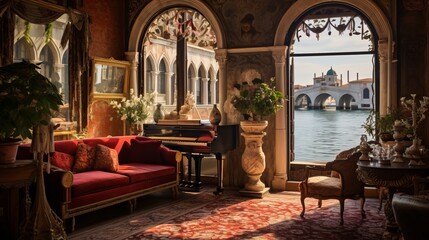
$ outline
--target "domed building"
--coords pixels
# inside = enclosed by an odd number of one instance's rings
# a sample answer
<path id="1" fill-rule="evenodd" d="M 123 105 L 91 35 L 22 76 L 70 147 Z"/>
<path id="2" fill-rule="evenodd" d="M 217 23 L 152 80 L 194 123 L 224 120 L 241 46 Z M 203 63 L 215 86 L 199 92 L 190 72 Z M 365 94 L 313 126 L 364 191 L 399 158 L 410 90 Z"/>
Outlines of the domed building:
<path id="1" fill-rule="evenodd" d="M 314 86 L 342 86 L 342 79 L 339 79 L 338 80 L 336 71 L 331 67 L 327 72 L 325 76 L 322 72 L 322 76 L 318 77 L 314 74 L 313 83 Z"/>

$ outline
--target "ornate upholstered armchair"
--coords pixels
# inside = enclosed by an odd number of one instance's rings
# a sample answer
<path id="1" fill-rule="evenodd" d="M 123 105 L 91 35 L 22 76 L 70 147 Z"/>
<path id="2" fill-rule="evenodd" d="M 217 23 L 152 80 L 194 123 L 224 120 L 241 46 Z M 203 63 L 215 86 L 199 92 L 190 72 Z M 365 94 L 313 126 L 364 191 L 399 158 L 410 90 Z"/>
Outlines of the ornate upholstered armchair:
<path id="1" fill-rule="evenodd" d="M 357 167 L 357 163 L 361 154 L 357 147 L 341 152 L 334 161 L 328 162 L 325 167 L 313 166 L 306 166 L 305 178 L 299 185 L 301 196 L 302 211 L 300 216 L 304 218 L 305 208 L 305 198 L 308 197 L 318 199 L 318 207 L 320 208 L 322 204 L 322 200 L 329 199 L 338 199 L 340 203 L 340 224 L 342 225 L 344 221 L 343 219 L 344 205 L 345 199 L 354 199 L 352 200 L 362 199 L 361 204 L 361 213 L 363 218 L 365 218 L 364 203 L 365 203 L 364 190 L 364 183 L 358 180 L 356 172 Z M 311 173 L 313 170 L 324 171 L 331 171 L 330 176 L 312 176 Z"/>

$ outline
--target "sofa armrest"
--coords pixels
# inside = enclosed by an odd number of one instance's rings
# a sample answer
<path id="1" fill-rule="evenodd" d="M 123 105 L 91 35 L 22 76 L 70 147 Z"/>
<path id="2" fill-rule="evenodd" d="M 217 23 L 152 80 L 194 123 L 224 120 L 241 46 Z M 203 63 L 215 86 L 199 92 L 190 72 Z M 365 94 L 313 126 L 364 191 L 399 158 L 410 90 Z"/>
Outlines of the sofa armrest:
<path id="1" fill-rule="evenodd" d="M 168 148 L 164 146 L 161 146 L 161 157 L 163 162 L 167 164 L 172 166 L 176 166 L 182 160 L 182 156 L 181 152 L 174 150 Z"/>
<path id="2" fill-rule="evenodd" d="M 55 211 L 58 215 L 62 215 L 62 208 L 65 203 L 70 202 L 71 198 L 71 187 L 73 183 L 73 172 L 65 170 L 52 165 L 51 166 L 50 173 L 46 173 L 46 166 L 44 169 L 44 178 L 46 195 L 50 205 Z"/>

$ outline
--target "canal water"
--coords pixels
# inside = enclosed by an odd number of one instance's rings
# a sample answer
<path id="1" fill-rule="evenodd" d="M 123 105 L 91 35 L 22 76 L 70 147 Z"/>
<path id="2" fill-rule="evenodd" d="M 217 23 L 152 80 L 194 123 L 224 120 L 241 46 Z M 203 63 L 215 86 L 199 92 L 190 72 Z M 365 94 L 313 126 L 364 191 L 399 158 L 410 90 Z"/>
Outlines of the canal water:
<path id="1" fill-rule="evenodd" d="M 359 145 L 361 135 L 366 133 L 361 126 L 365 121 L 370 112 L 369 110 L 296 110 L 295 112 L 295 161 L 312 162 L 325 162 L 334 160 L 336 155 L 340 152 L 355 146 Z"/>

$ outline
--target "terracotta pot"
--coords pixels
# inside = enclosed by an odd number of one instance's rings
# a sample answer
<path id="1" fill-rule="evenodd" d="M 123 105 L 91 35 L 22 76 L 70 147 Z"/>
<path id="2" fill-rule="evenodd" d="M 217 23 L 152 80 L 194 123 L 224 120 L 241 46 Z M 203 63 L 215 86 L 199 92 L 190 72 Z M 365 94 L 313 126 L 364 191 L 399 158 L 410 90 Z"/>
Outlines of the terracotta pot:
<path id="1" fill-rule="evenodd" d="M 15 162 L 18 149 L 18 147 L 21 143 L 22 141 L 19 139 L 11 139 L 9 140 L 0 142 L 0 164 L 10 164 Z"/>

